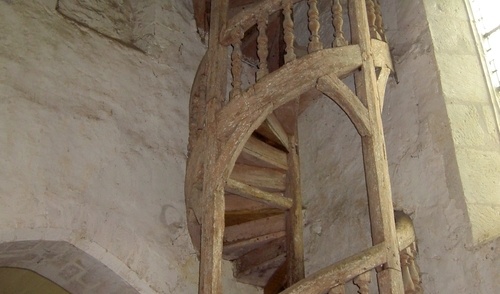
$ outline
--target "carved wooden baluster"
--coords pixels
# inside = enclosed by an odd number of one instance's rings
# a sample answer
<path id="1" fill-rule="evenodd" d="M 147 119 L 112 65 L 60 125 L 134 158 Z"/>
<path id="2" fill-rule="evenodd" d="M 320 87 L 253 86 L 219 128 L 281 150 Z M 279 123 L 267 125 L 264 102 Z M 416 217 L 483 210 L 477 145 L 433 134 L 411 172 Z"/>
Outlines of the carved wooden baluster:
<path id="1" fill-rule="evenodd" d="M 407 248 L 402 251 L 400 255 L 401 263 L 401 268 L 405 293 L 415 293 L 415 288 L 411 275 L 409 267 L 409 265 L 411 262 L 412 256 L 411 258 L 411 253 L 409 248 Z"/>
<path id="2" fill-rule="evenodd" d="M 292 18 L 292 9 L 291 0 L 284 0 L 283 11 L 284 19 L 283 23 L 284 33 L 284 39 L 286 46 L 286 53 L 284 57 L 284 62 L 287 63 L 291 61 L 295 60 L 296 56 L 294 52 L 294 24 Z"/>
<path id="3" fill-rule="evenodd" d="M 268 74 L 268 66 L 267 62 L 268 52 L 268 45 L 267 26 L 268 20 L 266 14 L 258 19 L 257 27 L 258 31 L 257 44 L 257 52 L 259 60 L 259 68 L 257 72 L 257 76 L 256 79 L 259 80 L 263 77 Z"/>
<path id="4" fill-rule="evenodd" d="M 344 284 L 340 284 L 342 285 L 339 285 L 331 289 L 328 293 L 329 294 L 345 294 L 345 288 Z"/>
<path id="5" fill-rule="evenodd" d="M 242 67 L 242 55 L 241 46 L 243 35 L 241 28 L 238 32 L 238 36 L 236 40 L 233 45 L 233 50 L 231 56 L 231 64 L 232 84 L 232 88 L 230 92 L 230 100 L 237 96 L 241 95 L 241 87 L 242 83 L 241 79 Z"/>
<path id="6" fill-rule="evenodd" d="M 369 287 L 371 280 L 371 275 L 370 271 L 368 271 L 360 275 L 353 280 L 353 283 L 358 286 L 359 290 L 358 291 L 359 294 L 368 294 L 369 292 Z"/>
<path id="7" fill-rule="evenodd" d="M 333 0 L 332 11 L 333 24 L 335 32 L 335 38 L 333 46 L 338 46 L 338 47 L 347 45 L 347 42 L 344 36 L 343 29 L 343 17 L 342 6 L 340 2 L 340 0 Z"/>
<path id="8" fill-rule="evenodd" d="M 315 52 L 323 48 L 322 47 L 322 46 L 319 35 L 320 26 L 319 17 L 319 12 L 317 6 L 317 0 L 308 0 L 309 8 L 308 12 L 309 22 L 309 29 L 311 33 L 310 40 L 308 48 L 308 52 L 310 53 Z"/>
<path id="9" fill-rule="evenodd" d="M 374 0 L 375 6 L 375 18 L 376 16 L 375 24 L 377 33 L 379 34 L 380 40 L 384 41 L 386 40 L 385 35 L 384 27 L 383 22 L 381 10 L 381 6 L 379 0 Z"/>
<path id="10" fill-rule="evenodd" d="M 375 22 L 376 22 L 375 7 L 374 1 L 372 0 L 366 0 L 367 13 L 369 26 L 370 34 L 371 38 L 377 38 L 377 34 Z"/>

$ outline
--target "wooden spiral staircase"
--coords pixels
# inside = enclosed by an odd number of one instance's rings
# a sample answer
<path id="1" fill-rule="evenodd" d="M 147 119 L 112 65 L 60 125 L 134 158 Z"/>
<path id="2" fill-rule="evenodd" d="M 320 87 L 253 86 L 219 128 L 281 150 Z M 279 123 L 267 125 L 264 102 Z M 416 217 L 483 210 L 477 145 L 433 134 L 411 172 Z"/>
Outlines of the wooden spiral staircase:
<path id="1" fill-rule="evenodd" d="M 394 215 L 392 204 L 381 118 L 384 90 L 392 65 L 388 46 L 385 41 L 379 2 L 372 0 L 330 0 L 334 39 L 328 46 L 321 40 L 318 4 L 316 0 L 307 0 L 308 28 L 311 34 L 307 50 L 300 50 L 294 41 L 293 7 L 304 1 L 288 0 L 234 1 L 243 6 L 234 9 L 227 0 L 212 0 L 209 8 L 205 0 L 195 1 L 195 6 L 205 14 L 198 18 L 209 31 L 208 50 L 199 68 L 193 85 L 190 104 L 190 131 L 185 188 L 188 223 L 193 244 L 200 252 L 199 293 L 221 293 L 221 258 L 233 261 L 235 277 L 242 282 L 262 287 L 265 293 L 344 293 L 346 283 L 352 281 L 359 287 L 359 293 L 368 293 L 371 272 L 376 270 L 379 293 L 421 293 L 419 274 L 413 257 L 416 251 L 415 237 L 411 220 L 405 215 Z M 298 115 L 311 99 L 311 93 L 324 94 L 340 106 L 348 116 L 361 136 L 368 194 L 373 246 L 355 255 L 334 264 L 308 277 L 304 276 L 303 229 L 297 126 Z M 253 61 L 256 65 L 255 79 L 245 84 L 242 79 L 253 67 L 243 65 Z M 354 75 L 355 91 L 351 90 L 341 79 Z M 349 26 L 344 27 L 343 11 L 348 11 Z M 228 68 L 232 77 L 231 88 L 227 90 Z M 211 11 L 209 20 L 204 16 Z"/>

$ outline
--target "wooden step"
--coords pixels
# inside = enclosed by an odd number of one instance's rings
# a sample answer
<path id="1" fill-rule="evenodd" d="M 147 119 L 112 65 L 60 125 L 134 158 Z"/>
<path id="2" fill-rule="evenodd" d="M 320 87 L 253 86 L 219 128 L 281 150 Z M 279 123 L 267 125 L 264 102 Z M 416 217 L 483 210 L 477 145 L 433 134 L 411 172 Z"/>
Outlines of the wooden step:
<path id="1" fill-rule="evenodd" d="M 266 204 L 259 201 L 255 201 L 238 195 L 226 192 L 225 197 L 225 209 L 226 213 L 227 213 L 231 211 L 248 210 L 260 210 L 269 208 L 270 207 Z"/>
<path id="2" fill-rule="evenodd" d="M 239 282 L 253 285 L 261 287 L 265 287 L 267 285 L 268 281 L 274 273 L 283 263 L 286 259 L 286 254 L 282 254 L 261 264 L 244 273 L 239 274 L 236 278 Z"/>
<path id="3" fill-rule="evenodd" d="M 286 210 L 291 208 L 293 204 L 292 199 L 284 197 L 282 193 L 273 193 L 267 192 L 243 183 L 232 179 L 228 179 L 226 186 L 226 191 L 252 200 L 264 203 L 272 207 L 278 208 Z"/>
<path id="4" fill-rule="evenodd" d="M 254 136 L 251 136 L 246 143 L 244 147 L 240 156 L 239 162 L 243 162 L 252 165 L 275 168 L 286 170 L 287 168 L 287 156 L 285 152 L 270 145 L 260 140 Z"/>
<path id="5" fill-rule="evenodd" d="M 286 177 L 286 173 L 280 170 L 254 166 L 240 164 L 236 164 L 234 167 L 230 178 L 235 180 L 246 184 L 252 186 L 257 187 L 263 190 L 272 192 L 283 191 L 285 190 Z"/>
<path id="6" fill-rule="evenodd" d="M 270 242 L 264 246 L 253 250 L 247 253 L 236 260 L 235 261 L 235 270 L 236 272 L 235 277 L 250 271 L 260 265 L 264 264 L 273 259 L 281 255 L 286 253 L 286 238 L 280 238 Z"/>
<path id="7" fill-rule="evenodd" d="M 224 243 L 230 243 L 241 240 L 245 240 L 285 230 L 285 214 L 279 214 L 281 215 L 276 215 L 232 226 L 226 227 L 224 231 Z"/>
<path id="8" fill-rule="evenodd" d="M 284 149 L 289 150 L 288 134 L 286 132 L 281 123 L 274 113 L 271 113 L 263 123 L 257 128 L 256 132 L 267 139 L 283 147 Z"/>
<path id="9" fill-rule="evenodd" d="M 253 238 L 229 243 L 225 243 L 223 249 L 223 258 L 227 260 L 232 260 L 236 259 L 245 254 L 259 247 L 264 246 L 270 242 L 277 239 L 285 237 L 286 234 L 284 230 L 282 231 L 276 232 Z"/>
<path id="10" fill-rule="evenodd" d="M 225 216 L 225 226 L 227 227 L 236 225 L 272 216 L 282 214 L 283 212 L 282 210 L 274 208 L 265 208 L 257 210 L 238 210 L 226 211 Z"/>

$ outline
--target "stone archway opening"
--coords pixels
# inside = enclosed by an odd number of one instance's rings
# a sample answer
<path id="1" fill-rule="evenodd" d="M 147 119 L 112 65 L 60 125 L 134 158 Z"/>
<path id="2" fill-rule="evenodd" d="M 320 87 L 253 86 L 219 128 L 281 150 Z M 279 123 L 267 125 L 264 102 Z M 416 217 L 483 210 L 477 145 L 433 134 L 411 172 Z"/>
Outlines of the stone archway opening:
<path id="1" fill-rule="evenodd" d="M 13 274 L 12 270 L 17 269 L 21 270 L 17 274 L 27 274 L 26 271 L 31 271 L 61 287 L 64 291 L 59 293 L 118 293 L 135 294 L 139 293 L 123 279 L 97 259 L 67 242 L 61 241 L 30 240 L 26 241 L 7 242 L 0 244 L 0 270 Z"/>

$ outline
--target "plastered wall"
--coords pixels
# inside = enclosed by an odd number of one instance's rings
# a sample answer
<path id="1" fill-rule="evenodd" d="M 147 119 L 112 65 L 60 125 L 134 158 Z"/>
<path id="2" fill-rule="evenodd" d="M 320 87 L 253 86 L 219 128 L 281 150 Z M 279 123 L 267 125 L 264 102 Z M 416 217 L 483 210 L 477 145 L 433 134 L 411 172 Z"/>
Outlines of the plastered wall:
<path id="1" fill-rule="evenodd" d="M 0 242 L 28 240 L 60 240 L 69 242 L 106 265 L 141 293 L 196 293 L 198 277 L 198 262 L 186 229 L 183 187 L 188 131 L 188 105 L 190 88 L 198 64 L 205 50 L 196 32 L 189 1 L 145 1 L 131 8 L 139 20 L 133 27 L 134 36 L 139 36 L 136 48 L 121 40 L 111 39 L 102 32 L 103 22 L 90 28 L 83 23 L 74 21 L 56 11 L 56 1 L 2 1 L 0 8 Z M 225 287 L 240 292 L 255 292 L 255 288 L 233 283 L 230 265 L 224 264 Z"/>

